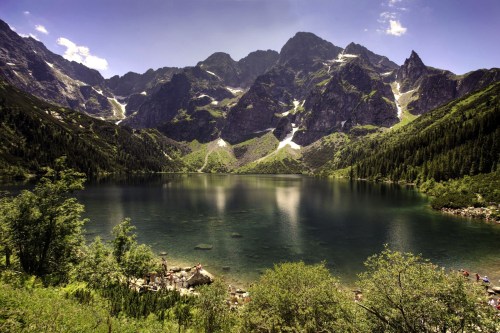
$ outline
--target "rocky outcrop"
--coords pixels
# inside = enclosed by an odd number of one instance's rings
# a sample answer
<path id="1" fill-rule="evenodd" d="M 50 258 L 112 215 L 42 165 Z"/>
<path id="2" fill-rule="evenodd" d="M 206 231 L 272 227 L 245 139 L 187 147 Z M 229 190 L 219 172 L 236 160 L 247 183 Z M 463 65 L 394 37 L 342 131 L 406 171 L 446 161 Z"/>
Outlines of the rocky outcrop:
<path id="1" fill-rule="evenodd" d="M 480 219 L 493 222 L 500 223 L 500 207 L 496 206 L 492 206 L 488 207 L 476 207 L 456 208 L 458 209 L 452 208 L 442 208 L 441 211 L 445 213 L 470 218 Z"/>
<path id="2" fill-rule="evenodd" d="M 301 70 L 308 69 L 317 61 L 335 59 L 342 50 L 342 48 L 338 47 L 327 41 L 326 41 L 311 33 L 305 32 L 298 32 L 295 36 L 288 40 L 281 50 L 278 62 L 279 65 L 286 65 L 292 68 Z"/>
<path id="3" fill-rule="evenodd" d="M 294 142 L 303 145 L 308 145 L 321 138 L 334 132 L 348 132 L 355 125 L 373 125 L 387 127 L 391 126 L 398 121 L 396 105 L 392 102 L 393 97 L 390 85 L 383 82 L 380 76 L 363 58 L 354 58 L 336 69 L 331 78 L 324 88 L 320 87 L 316 88 L 307 99 L 304 106 L 305 111 L 297 115 L 297 122 L 300 127 L 294 138 Z"/>
<path id="4" fill-rule="evenodd" d="M 169 121 L 175 117 L 180 110 L 187 110 L 190 98 L 191 83 L 187 75 L 183 73 L 174 75 L 171 81 L 164 85 L 149 99 L 141 105 L 136 115 L 134 115 L 126 119 L 123 123 L 132 127 L 137 128 L 157 127 Z"/>
<path id="5" fill-rule="evenodd" d="M 264 74 L 272 68 L 276 63 L 279 57 L 279 53 L 275 51 L 271 50 L 264 51 L 258 50 L 259 51 L 252 52 L 247 56 L 238 61 L 238 64 L 241 71 L 240 83 L 237 87 L 247 88 L 255 81 L 257 77 Z"/>
<path id="6" fill-rule="evenodd" d="M 403 92 L 407 91 L 416 87 L 418 80 L 428 73 L 428 68 L 424 64 L 418 54 L 413 50 L 410 57 L 406 59 L 403 65 L 398 69 L 397 74 L 397 79 L 400 84 L 400 90 Z"/>
<path id="7" fill-rule="evenodd" d="M 132 127 L 139 128 L 155 127 L 167 136 L 179 141 L 190 141 L 196 139 L 201 142 L 209 142 L 217 137 L 224 122 L 224 117 L 228 110 L 228 105 L 223 104 L 223 100 L 229 100 L 235 96 L 224 85 L 223 80 L 198 66 L 184 69 L 182 73 L 175 74 L 171 81 L 160 86 L 158 91 L 149 96 L 144 96 L 145 99 L 139 107 L 136 113 L 127 118 L 123 123 Z"/>
<path id="8" fill-rule="evenodd" d="M 0 20 L 0 73 L 9 83 L 46 101 L 87 113 L 92 116 L 118 120 L 118 107 L 106 98 L 113 99 L 113 95 L 106 89 L 104 79 L 99 72 L 74 61 L 69 61 L 58 55 L 51 52 L 40 42 L 30 37 L 22 38 L 17 34 L 4 22 Z M 88 93 L 89 89 L 94 89 L 94 93 Z"/>
<path id="9" fill-rule="evenodd" d="M 149 95 L 160 85 L 170 81 L 174 74 L 180 73 L 183 69 L 171 67 L 164 67 L 156 70 L 150 69 L 142 74 L 131 72 L 129 72 L 122 76 L 117 75 L 105 80 L 107 86 L 115 95 L 127 97 L 136 94 L 140 94 Z"/>
<path id="10" fill-rule="evenodd" d="M 203 61 L 198 63 L 197 66 L 216 75 L 226 84 L 233 87 L 240 87 L 241 78 L 241 71 L 237 62 L 233 60 L 229 54 L 221 52 L 218 52 L 213 54 Z"/>
<path id="11" fill-rule="evenodd" d="M 344 53 L 347 54 L 357 55 L 362 58 L 369 63 L 375 68 L 382 73 L 390 72 L 398 69 L 399 67 L 397 64 L 389 60 L 387 57 L 376 54 L 369 50 L 365 47 L 359 44 L 351 43 L 344 49 Z"/>
<path id="12" fill-rule="evenodd" d="M 265 51 L 260 50 L 251 53 L 237 62 L 228 54 L 221 52 L 214 53 L 205 60 L 196 64 L 201 68 L 217 75 L 229 87 L 248 88 L 255 80 L 259 76 L 267 72 L 271 67 L 275 65 L 279 55 L 276 51 L 269 50 Z"/>
<path id="13" fill-rule="evenodd" d="M 186 280 L 186 285 L 188 288 L 191 287 L 208 284 L 212 283 L 214 279 L 212 275 L 203 269 L 199 269 L 201 270 L 195 270 L 193 274 Z"/>
<path id="14" fill-rule="evenodd" d="M 292 92 L 295 90 L 294 85 L 295 73 L 284 67 L 278 67 L 259 77 L 246 94 L 241 97 L 236 106 L 231 109 L 227 117 L 227 121 L 222 133 L 222 137 L 230 143 L 235 143 L 243 141 L 260 134 L 264 131 L 270 128 L 275 128 L 279 120 L 281 119 L 279 115 L 292 107 Z"/>
<path id="15" fill-rule="evenodd" d="M 425 66 L 421 59 L 415 51 L 412 51 L 411 55 L 397 71 L 397 81 L 400 85 L 400 91 L 403 93 L 410 91 L 415 91 L 416 98 L 410 101 L 407 106 L 408 111 L 417 115 L 425 113 L 450 101 L 482 88 L 500 79 L 500 69 L 495 69 L 474 71 L 461 76 L 457 76 L 448 71 Z"/>

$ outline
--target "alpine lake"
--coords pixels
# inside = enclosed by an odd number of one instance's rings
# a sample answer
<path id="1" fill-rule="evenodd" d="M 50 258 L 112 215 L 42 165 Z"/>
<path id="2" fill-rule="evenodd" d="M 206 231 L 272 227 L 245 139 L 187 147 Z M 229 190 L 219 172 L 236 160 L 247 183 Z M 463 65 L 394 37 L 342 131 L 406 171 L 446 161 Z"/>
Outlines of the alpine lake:
<path id="1" fill-rule="evenodd" d="M 161 174 L 163 175 L 136 176 L 125 179 L 108 179 L 86 183 L 86 189 L 77 194 L 78 200 L 86 206 L 85 217 L 90 219 L 85 228 L 88 241 L 99 235 L 105 240 L 111 238 L 112 228 L 127 216 L 135 226 L 139 242 L 149 244 L 158 255 L 163 255 L 171 266 L 192 266 L 200 262 L 207 270 L 236 284 L 245 286 L 257 280 L 265 269 L 272 268 L 275 263 L 294 261 L 309 263 L 325 262 L 330 271 L 346 285 L 354 284 L 358 273 L 364 270 L 364 262 L 369 256 L 381 252 L 387 243 L 391 249 L 419 254 L 448 270 L 466 269 L 471 272 L 489 276 L 491 281 L 497 284 L 500 277 L 500 225 L 448 215 L 431 210 L 427 198 L 411 187 L 392 184 L 357 181 L 323 179 L 305 176 L 284 175 Z"/>

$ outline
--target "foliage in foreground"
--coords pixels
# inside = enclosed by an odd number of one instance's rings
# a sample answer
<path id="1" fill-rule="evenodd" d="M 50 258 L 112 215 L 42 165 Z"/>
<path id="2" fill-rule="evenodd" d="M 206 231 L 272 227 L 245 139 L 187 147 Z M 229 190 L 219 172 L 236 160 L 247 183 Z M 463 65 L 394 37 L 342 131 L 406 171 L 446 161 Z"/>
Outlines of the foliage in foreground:
<path id="1" fill-rule="evenodd" d="M 360 282 L 365 300 L 360 305 L 365 310 L 373 332 L 393 332 L 397 333 L 412 332 L 495 332 L 500 328 L 499 319 L 496 309 L 487 305 L 483 286 L 469 281 L 456 271 L 448 274 L 442 269 L 423 259 L 419 256 L 392 251 L 386 248 L 381 254 L 370 257 L 366 262 L 367 271 L 360 275 Z"/>
<path id="2" fill-rule="evenodd" d="M 79 249 L 83 243 L 82 228 L 85 221 L 81 217 L 84 207 L 75 198 L 71 197 L 72 192 L 83 189 L 84 175 L 71 170 L 65 170 L 64 159 L 57 159 L 55 170 L 47 169 L 46 173 L 32 191 L 24 190 L 16 197 L 3 198 L 0 204 L 0 223 L 7 239 L 2 242 L 7 249 L 6 254 L 12 252 L 18 259 L 23 270 L 27 273 L 42 277 L 48 280 L 61 281 L 65 280 L 72 265 L 76 260 Z"/>
<path id="3" fill-rule="evenodd" d="M 70 194 L 83 186 L 81 175 L 71 170 L 50 170 L 33 191 L 24 191 L 16 197 L 5 198 L 0 201 L 0 247 L 6 259 L 0 263 L 0 332 L 165 332 L 268 332 L 461 332 L 465 331 L 496 332 L 500 330 L 500 318 L 497 310 L 487 305 L 483 287 L 454 272 L 448 273 L 420 257 L 387 249 L 366 261 L 367 271 L 358 277 L 365 299 L 356 303 L 323 264 L 307 265 L 301 262 L 281 264 L 266 272 L 251 290 L 251 302 L 238 312 L 230 312 L 227 302 L 228 295 L 224 284 L 220 281 L 200 289 L 198 298 L 181 297 L 176 291 L 140 293 L 128 287 L 131 280 L 159 268 L 150 247 L 137 244 L 130 220 L 126 219 L 113 230 L 114 239 L 107 245 L 98 238 L 88 246 L 83 246 L 80 214 L 83 208 Z M 25 258 L 28 253 L 34 258 Z"/>
<path id="4" fill-rule="evenodd" d="M 500 328 L 500 318 L 497 310 L 487 304 L 483 286 L 472 282 L 455 272 L 448 273 L 418 256 L 387 250 L 370 258 L 366 261 L 367 271 L 360 275 L 359 285 L 363 292 L 363 300 L 355 302 L 348 292 L 328 271 L 323 264 L 307 265 L 301 262 L 281 264 L 266 272 L 251 290 L 251 301 L 237 312 L 231 312 L 227 305 L 226 286 L 220 281 L 200 289 L 200 296 L 195 298 L 180 298 L 177 293 L 138 293 L 125 286 L 107 288 L 102 290 L 90 289 L 84 285 L 70 285 L 64 288 L 44 287 L 27 276 L 21 277 L 8 271 L 3 271 L 3 280 L 0 284 L 0 332 L 36 332 L 40 331 L 91 332 L 112 331 L 123 332 L 363 332 L 497 332 Z"/>
<path id="5" fill-rule="evenodd" d="M 358 320 L 358 314 L 353 301 L 340 285 L 337 279 L 331 276 L 324 264 L 313 265 L 309 266 L 300 262 L 276 265 L 273 270 L 267 270 L 258 283 L 251 289 L 252 301 L 247 305 L 242 314 L 244 331 L 249 332 L 356 332 L 356 325 L 363 326 Z"/>

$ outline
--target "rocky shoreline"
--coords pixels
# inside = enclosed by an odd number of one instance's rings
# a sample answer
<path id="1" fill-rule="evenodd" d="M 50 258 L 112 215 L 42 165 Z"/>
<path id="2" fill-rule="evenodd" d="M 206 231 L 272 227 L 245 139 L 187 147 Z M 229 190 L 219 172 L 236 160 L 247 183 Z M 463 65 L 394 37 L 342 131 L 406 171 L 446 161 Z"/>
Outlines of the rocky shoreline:
<path id="1" fill-rule="evenodd" d="M 476 219 L 481 219 L 490 222 L 494 222 L 500 224 L 500 219 L 499 208 L 494 206 L 488 207 L 473 207 L 457 208 L 458 209 L 451 208 L 442 208 L 441 211 L 447 214 L 451 214 L 453 215 Z"/>

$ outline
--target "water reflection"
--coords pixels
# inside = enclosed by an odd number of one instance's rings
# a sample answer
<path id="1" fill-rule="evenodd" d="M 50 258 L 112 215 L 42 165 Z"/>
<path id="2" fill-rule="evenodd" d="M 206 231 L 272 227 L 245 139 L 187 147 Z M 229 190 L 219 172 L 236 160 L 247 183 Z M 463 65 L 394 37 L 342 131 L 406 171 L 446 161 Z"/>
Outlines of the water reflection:
<path id="1" fill-rule="evenodd" d="M 500 272 L 500 249 L 497 245 L 500 238 L 500 227 L 478 223 L 439 214 L 428 209 L 424 198 L 413 190 L 394 185 L 362 182 L 334 181 L 298 176 L 266 176 L 185 174 L 141 177 L 115 181 L 109 180 L 89 184 L 79 196 L 91 221 L 86 227 L 92 237 L 98 234 L 108 239 L 112 228 L 125 217 L 130 217 L 137 228 L 139 241 L 148 243 L 157 251 L 167 251 L 172 258 L 181 258 L 190 263 L 202 262 L 217 273 L 223 274 L 222 266 L 228 266 L 230 274 L 244 280 L 254 280 L 259 276 L 259 272 L 281 261 L 303 260 L 308 263 L 326 261 L 330 269 L 341 278 L 351 279 L 363 269 L 363 263 L 367 257 L 381 251 L 385 242 L 395 249 L 419 253 L 440 265 L 489 272 L 488 276 L 495 277 L 494 271 Z M 214 247 L 209 251 L 194 251 L 195 245 L 208 242 Z"/>
<path id="2" fill-rule="evenodd" d="M 276 203 L 279 210 L 285 215 L 283 220 L 285 221 L 284 227 L 282 232 L 289 236 L 297 254 L 303 254 L 302 241 L 302 237 L 299 222 L 299 207 L 301 194 L 299 186 L 295 186 L 285 187 L 279 186 L 275 188 L 276 198 Z"/>

